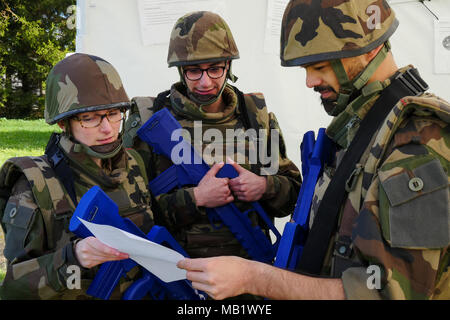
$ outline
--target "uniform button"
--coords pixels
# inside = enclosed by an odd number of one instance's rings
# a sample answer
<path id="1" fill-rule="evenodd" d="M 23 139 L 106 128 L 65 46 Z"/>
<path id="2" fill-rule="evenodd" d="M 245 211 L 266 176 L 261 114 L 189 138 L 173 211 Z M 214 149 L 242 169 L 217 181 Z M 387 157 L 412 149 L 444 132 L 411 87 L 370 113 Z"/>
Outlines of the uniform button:
<path id="1" fill-rule="evenodd" d="M 422 190 L 424 186 L 423 180 L 417 177 L 413 177 L 415 178 L 410 179 L 409 184 L 409 189 L 412 191 L 417 192 Z"/>
<path id="2" fill-rule="evenodd" d="M 9 214 L 10 218 L 14 218 L 17 213 L 17 209 L 15 208 L 13 208 L 11 209 Z"/>
<path id="3" fill-rule="evenodd" d="M 136 127 L 138 123 L 137 121 L 133 121 L 131 125 L 132 127 Z"/>

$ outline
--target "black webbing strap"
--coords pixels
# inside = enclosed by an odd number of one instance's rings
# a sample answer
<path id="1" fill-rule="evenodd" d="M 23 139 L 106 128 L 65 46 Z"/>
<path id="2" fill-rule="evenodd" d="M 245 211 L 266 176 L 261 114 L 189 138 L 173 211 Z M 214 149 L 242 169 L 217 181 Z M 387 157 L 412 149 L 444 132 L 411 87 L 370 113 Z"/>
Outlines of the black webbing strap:
<path id="1" fill-rule="evenodd" d="M 404 73 L 397 73 L 394 78 L 393 82 L 386 88 L 382 92 L 379 98 L 361 122 L 360 127 L 357 133 L 346 152 L 329 185 L 320 204 L 312 227 L 309 233 L 298 267 L 299 270 L 310 274 L 319 274 L 328 248 L 330 239 L 337 224 L 337 219 L 342 205 L 346 197 L 345 183 L 350 176 L 359 160 L 369 144 L 371 139 L 384 120 L 397 102 L 405 96 L 415 96 L 420 94 L 427 90 L 428 86 L 420 77 L 416 69 L 411 68 Z"/>
<path id="2" fill-rule="evenodd" d="M 238 103 L 238 109 L 242 115 L 242 119 L 244 126 L 245 129 L 249 129 L 252 128 L 248 114 L 247 108 L 246 107 L 244 95 L 237 87 L 230 85 L 236 94 L 237 95 Z M 257 127 L 253 129 L 257 130 L 259 128 Z"/>
<path id="3" fill-rule="evenodd" d="M 66 157 L 60 149 L 59 144 L 60 134 L 54 132 L 51 136 L 45 150 L 45 154 L 46 154 L 50 164 L 55 172 L 58 179 L 63 184 L 65 188 L 72 200 L 75 206 L 78 204 L 75 191 L 74 184 L 74 180 L 72 171 L 68 164 Z"/>
<path id="4" fill-rule="evenodd" d="M 234 86 L 230 85 L 236 94 L 238 99 L 238 109 L 242 115 L 241 119 L 242 119 L 245 130 L 254 129 L 257 133 L 260 128 L 260 124 L 256 121 L 256 117 L 250 117 L 246 105 L 245 100 L 244 93 Z M 259 161 L 254 164 L 250 164 L 251 170 L 253 172 L 259 174 L 262 166 Z M 267 142 L 268 144 L 266 149 L 271 150 L 269 143 L 270 143 L 269 138 Z"/>
<path id="5" fill-rule="evenodd" d="M 230 85 L 235 92 L 237 96 L 238 100 L 238 108 L 240 112 L 242 115 L 242 119 L 245 129 L 247 130 L 251 128 L 255 129 L 257 132 L 259 128 L 259 125 L 256 120 L 256 118 L 252 122 L 253 118 L 250 118 L 246 106 L 244 95 L 237 87 Z"/>
<path id="6" fill-rule="evenodd" d="M 166 90 L 158 94 L 154 101 L 152 108 L 154 114 L 155 113 L 162 109 L 166 106 L 166 100 L 167 100 L 170 93 L 170 90 Z"/>

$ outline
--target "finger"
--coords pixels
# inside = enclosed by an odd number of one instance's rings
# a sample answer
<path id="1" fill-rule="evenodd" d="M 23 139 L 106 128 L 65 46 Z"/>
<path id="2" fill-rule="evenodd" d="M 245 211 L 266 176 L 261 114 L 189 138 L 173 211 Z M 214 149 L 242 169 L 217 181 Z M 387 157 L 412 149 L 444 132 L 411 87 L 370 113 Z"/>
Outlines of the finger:
<path id="1" fill-rule="evenodd" d="M 234 201 L 234 197 L 231 195 L 228 197 L 227 197 L 225 201 L 227 202 L 225 203 L 229 203 Z"/>
<path id="2" fill-rule="evenodd" d="M 193 282 L 196 282 L 206 284 L 211 284 L 209 280 L 208 275 L 206 272 L 202 271 L 187 271 L 186 276 L 187 279 Z"/>
<path id="3" fill-rule="evenodd" d="M 230 182 L 229 186 L 234 193 L 243 191 L 241 189 L 242 187 L 240 183 L 238 182 Z"/>
<path id="4" fill-rule="evenodd" d="M 205 267 L 205 258 L 198 258 L 194 259 L 186 258 L 181 260 L 177 263 L 177 267 L 183 269 L 190 271 L 203 271 Z"/>
<path id="5" fill-rule="evenodd" d="M 120 251 L 105 244 L 96 238 L 93 238 L 92 240 L 87 243 L 91 247 L 92 251 L 91 251 L 93 255 L 103 258 L 116 258 L 121 259 L 128 258 L 128 254 Z"/>
<path id="6" fill-rule="evenodd" d="M 241 166 L 236 162 L 229 157 L 227 157 L 227 163 L 231 164 L 239 174 L 243 172 L 248 171 L 243 167 Z"/>
<path id="7" fill-rule="evenodd" d="M 222 162 L 218 163 L 215 163 L 206 174 L 206 175 L 210 176 L 214 176 L 215 177 L 218 172 L 224 165 L 224 163 Z"/>
<path id="8" fill-rule="evenodd" d="M 234 188 L 239 186 L 241 184 L 241 180 L 239 176 L 235 178 L 229 180 L 229 186 Z"/>
<path id="9" fill-rule="evenodd" d="M 237 163 L 230 158 L 228 157 L 227 159 L 228 163 L 232 165 L 233 167 L 238 173 L 239 174 L 246 171 L 247 170 L 242 167 Z"/>

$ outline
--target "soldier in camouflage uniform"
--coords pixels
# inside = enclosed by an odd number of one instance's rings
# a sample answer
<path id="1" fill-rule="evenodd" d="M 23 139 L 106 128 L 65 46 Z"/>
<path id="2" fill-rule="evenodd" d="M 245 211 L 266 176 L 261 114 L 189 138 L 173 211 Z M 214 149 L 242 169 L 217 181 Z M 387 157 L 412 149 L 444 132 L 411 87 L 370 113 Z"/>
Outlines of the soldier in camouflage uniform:
<path id="1" fill-rule="evenodd" d="M 259 93 L 243 94 L 228 83 L 227 78 L 234 82 L 237 78 L 231 73 L 231 60 L 239 58 L 239 53 L 228 25 L 220 16 L 211 12 L 200 11 L 187 14 L 179 19 L 175 24 L 171 34 L 167 60 L 169 67 L 177 67 L 182 81 L 173 84 L 170 90 L 162 93 L 155 97 L 137 97 L 132 99 L 135 103 L 126 125 L 125 142 L 141 153 L 148 167 L 149 180 L 156 177 L 173 164 L 172 160 L 153 152 L 136 134 L 137 129 L 149 119 L 151 115 L 162 108 L 167 108 L 186 131 L 189 137 L 184 136 L 203 157 L 207 164 L 213 167 L 197 186 L 188 186 L 157 196 L 159 211 L 158 215 L 191 257 L 207 257 L 221 255 L 235 255 L 248 257 L 246 252 L 226 226 L 219 229 L 213 228 L 206 214 L 206 208 L 220 206 L 234 201 L 241 211 L 251 208 L 249 202 L 259 200 L 267 213 L 272 217 L 281 217 L 289 215 L 294 207 L 300 184 L 300 174 L 298 168 L 287 158 L 284 142 L 275 115 L 267 111 L 263 95 Z M 278 167 L 269 175 L 263 175 L 267 172 L 267 164 L 250 160 L 251 154 L 257 152 L 247 138 L 243 149 L 238 148 L 238 144 L 244 141 L 229 136 L 229 132 L 242 131 L 246 133 L 251 129 L 263 131 L 266 135 L 261 138 L 265 148 L 270 149 L 267 141 L 276 141 L 271 146 L 273 163 Z M 232 179 L 214 177 L 225 162 L 231 162 L 239 173 L 239 177 Z M 266 227 L 256 214 L 250 213 L 252 223 Z M 208 136 L 208 132 L 219 133 L 225 140 L 219 141 L 212 135 Z M 276 131 L 280 141 L 273 140 L 271 134 Z"/>
<path id="2" fill-rule="evenodd" d="M 94 237 L 79 239 L 68 229 L 70 219 L 83 194 L 95 185 L 100 186 L 118 205 L 120 215 L 129 218 L 146 233 L 153 227 L 153 216 L 144 163 L 138 153 L 133 150 L 125 150 L 122 144 L 122 135 L 120 128 L 125 112 L 131 105 L 119 75 L 113 66 L 99 57 L 76 53 L 64 59 L 54 66 L 47 79 L 45 118 L 48 124 L 57 123 L 64 130 L 62 134 L 53 133 L 44 156 L 12 158 L 6 161 L 0 171 L 0 178 L 2 225 L 6 240 L 4 255 L 8 261 L 6 277 L 0 289 L 1 299 L 86 299 L 91 297 L 85 293 L 102 262 L 126 259 L 127 255 L 103 244 Z M 122 293 L 140 273 L 137 266 L 121 281 L 110 298 L 120 298 Z M 68 281 L 78 267 L 81 277 L 80 288 L 72 288 L 76 280 Z M 66 163 L 64 171 L 59 171 L 61 161 Z M 53 149 L 59 150 L 52 156 L 46 151 Z M 58 155 L 62 159 L 57 163 Z"/>
<path id="3" fill-rule="evenodd" d="M 325 110 L 334 117 L 326 132 L 338 146 L 335 164 L 324 167 L 324 173 L 316 185 L 311 211 L 311 235 L 318 218 L 319 206 L 342 161 L 362 122 L 380 97 L 398 77 L 407 82 L 417 94 L 404 97 L 388 106 L 387 115 L 381 122 L 362 154 L 350 178 L 340 185 L 348 191 L 343 202 L 330 204 L 341 208 L 336 225 L 329 239 L 323 235 L 323 242 L 329 243 L 319 274 L 328 278 L 309 277 L 234 257 L 222 257 L 214 259 L 183 260 L 179 266 L 196 272 L 188 272 L 188 277 L 196 287 L 216 298 L 221 298 L 247 292 L 277 299 L 450 299 L 449 240 L 450 227 L 448 186 L 450 167 L 449 133 L 450 103 L 430 93 L 420 93 L 420 81 L 412 81 L 413 66 L 398 69 L 393 58 L 388 40 L 398 26 L 394 12 L 385 1 L 363 0 L 291 0 L 287 6 L 282 23 L 281 48 L 281 61 L 283 66 L 300 66 L 306 69 L 306 85 L 320 93 Z M 313 258 L 304 253 L 301 262 Z"/>

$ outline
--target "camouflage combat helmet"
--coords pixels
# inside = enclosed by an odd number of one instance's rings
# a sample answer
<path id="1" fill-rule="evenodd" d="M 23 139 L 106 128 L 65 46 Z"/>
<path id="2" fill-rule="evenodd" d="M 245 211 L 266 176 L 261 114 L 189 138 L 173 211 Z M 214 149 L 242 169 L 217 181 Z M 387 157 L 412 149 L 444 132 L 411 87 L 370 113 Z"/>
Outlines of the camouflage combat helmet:
<path id="1" fill-rule="evenodd" d="M 128 108 L 131 106 L 130 101 L 124 89 L 120 76 L 114 67 L 108 62 L 96 56 L 79 53 L 76 53 L 62 60 L 53 67 L 48 76 L 46 82 L 45 119 L 48 124 L 53 124 L 77 114 L 85 112 L 115 108 Z"/>
<path id="2" fill-rule="evenodd" d="M 226 22 L 218 15 L 214 13 L 205 11 L 198 11 L 189 13 L 178 19 L 173 28 L 170 39 L 167 62 L 170 67 L 205 63 L 236 59 L 239 58 L 239 53 L 230 29 Z"/>
<path id="3" fill-rule="evenodd" d="M 72 136 L 70 128 L 68 124 L 69 118 L 80 113 L 116 108 L 127 109 L 131 107 L 131 103 L 126 93 L 119 75 L 115 68 L 108 62 L 96 56 L 81 53 L 77 53 L 65 58 L 55 65 L 48 75 L 46 84 L 45 119 L 48 124 L 53 124 L 64 119 L 66 128 L 65 134 L 71 136 L 76 144 L 75 149 L 79 152 L 83 152 L 93 157 L 104 159 L 110 158 L 116 155 L 122 148 L 122 143 L 123 127 L 118 139 L 112 143 L 96 146 L 88 146 L 78 141 Z"/>
<path id="4" fill-rule="evenodd" d="M 341 88 L 336 106 L 330 114 L 335 115 L 339 114 L 347 104 L 352 93 L 356 90 L 360 90 L 367 82 L 370 77 L 384 59 L 390 49 L 388 41 L 390 37 L 395 31 L 399 24 L 394 12 L 389 6 L 386 0 L 291 0 L 286 7 L 282 22 L 280 45 L 281 66 L 300 66 L 326 60 L 330 62 L 338 78 Z M 340 60 L 340 59 L 362 55 L 376 48 L 385 43 L 383 48 L 360 75 L 350 82 Z"/>
<path id="5" fill-rule="evenodd" d="M 226 22 L 218 15 L 212 12 L 204 11 L 195 11 L 187 14 L 178 19 L 174 26 L 172 31 L 169 45 L 167 62 L 169 67 L 177 66 L 181 81 L 187 87 L 182 70 L 182 66 L 223 61 L 229 61 L 229 65 L 226 77 L 234 82 L 238 79 L 231 71 L 231 60 L 239 59 L 239 53 L 230 29 Z M 198 95 L 188 90 L 187 93 L 190 99 L 195 102 L 198 106 L 209 105 L 217 101 L 223 92 L 226 85 L 226 80 L 217 94 L 211 97 L 206 97 Z"/>

